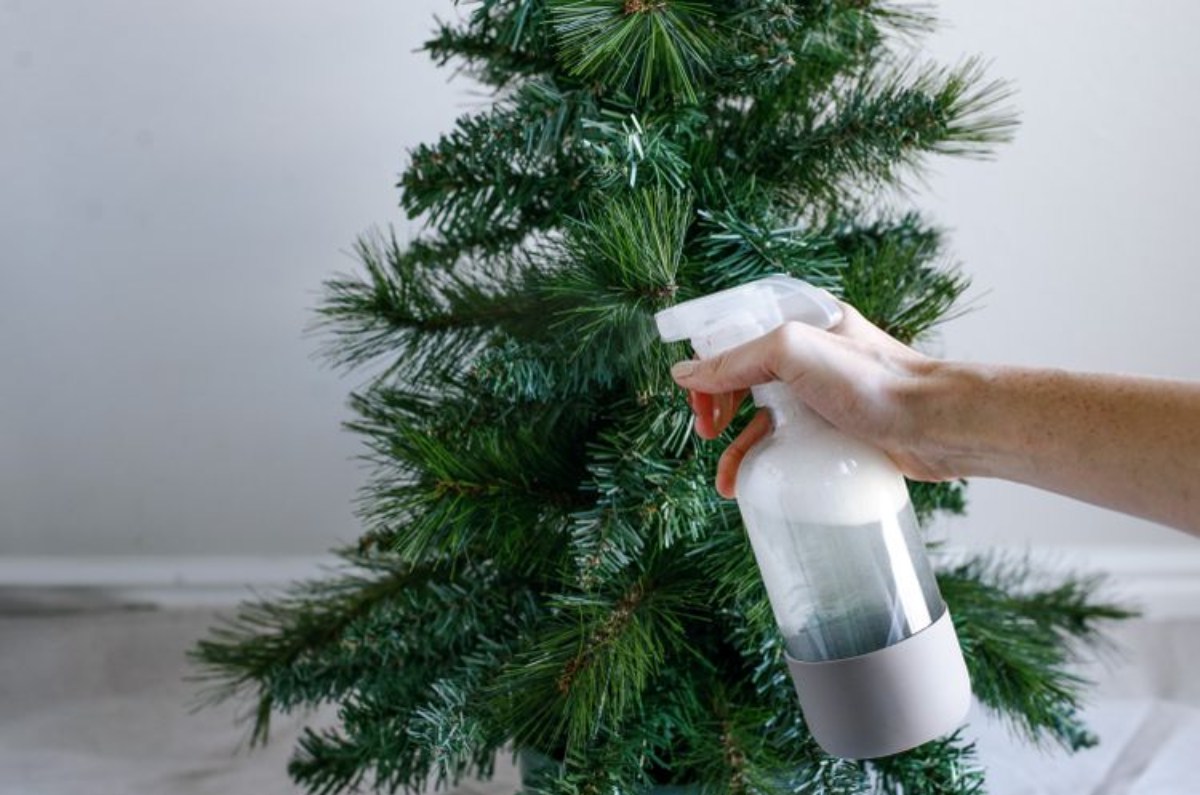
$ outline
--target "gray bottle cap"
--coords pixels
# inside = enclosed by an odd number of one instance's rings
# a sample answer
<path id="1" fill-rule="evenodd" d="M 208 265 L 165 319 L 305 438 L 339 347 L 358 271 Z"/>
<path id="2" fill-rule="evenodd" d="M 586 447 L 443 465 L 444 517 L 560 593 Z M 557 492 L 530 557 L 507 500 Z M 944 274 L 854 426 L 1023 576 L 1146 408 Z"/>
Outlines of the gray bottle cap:
<path id="1" fill-rule="evenodd" d="M 948 609 L 939 619 L 922 631 L 894 645 L 856 657 L 812 663 L 787 658 L 808 727 L 818 744 L 831 755 L 851 759 L 865 759 L 893 755 L 950 733 L 962 725 L 971 701 L 970 681 Z"/>

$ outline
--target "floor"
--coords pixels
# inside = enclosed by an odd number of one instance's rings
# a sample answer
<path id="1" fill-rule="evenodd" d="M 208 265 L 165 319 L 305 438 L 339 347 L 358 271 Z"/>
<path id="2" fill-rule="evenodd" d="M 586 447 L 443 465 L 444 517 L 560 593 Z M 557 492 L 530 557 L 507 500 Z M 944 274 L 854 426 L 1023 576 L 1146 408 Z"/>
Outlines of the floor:
<path id="1" fill-rule="evenodd" d="M 194 710 L 198 685 L 189 681 L 184 651 L 213 622 L 212 610 L 155 610 L 107 600 L 102 592 L 8 590 L 0 590 L 0 795 L 241 795 L 280 795 L 298 792 L 283 772 L 301 719 L 276 720 L 269 747 L 251 752 L 244 747 L 245 727 L 236 725 L 234 708 Z M 989 791 L 1006 795 L 1177 795 L 1200 792 L 1200 781 L 1191 763 L 1200 738 L 1200 619 L 1128 625 L 1119 635 L 1126 661 L 1112 670 L 1092 669 L 1103 681 L 1088 715 L 1104 740 L 1100 748 L 1070 758 L 1022 746 L 982 715 L 972 716 L 981 752 L 991 771 Z M 465 795 L 499 795 L 516 791 L 516 775 L 504 759 L 493 782 L 471 782 L 458 790 Z"/>

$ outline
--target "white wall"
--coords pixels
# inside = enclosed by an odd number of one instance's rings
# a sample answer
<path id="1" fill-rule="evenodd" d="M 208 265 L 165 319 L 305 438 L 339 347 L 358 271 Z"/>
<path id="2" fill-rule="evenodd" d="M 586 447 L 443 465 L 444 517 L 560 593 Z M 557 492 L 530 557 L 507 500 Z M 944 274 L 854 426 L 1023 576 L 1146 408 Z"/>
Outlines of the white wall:
<path id="1" fill-rule="evenodd" d="M 411 52 L 425 38 L 433 10 L 454 11 L 445 1 L 279 2 L 114 0 L 0 0 L 0 554 L 316 553 L 357 535 L 351 502 L 362 477 L 356 440 L 339 429 L 346 394 L 360 379 L 340 378 L 310 359 L 317 341 L 301 336 L 323 279 L 354 266 L 347 252 L 359 231 L 400 218 L 393 186 L 407 148 L 434 136 L 462 110 L 462 100 L 445 88 L 447 76 Z"/>
<path id="2" fill-rule="evenodd" d="M 977 311 L 943 328 L 943 351 L 954 358 L 1200 379 L 1200 256 L 1194 241 L 1200 215 L 1200 150 L 1200 53 L 1192 33 L 1200 27 L 1200 4 L 1183 0 L 1070 0 L 985 3 L 955 0 L 941 4 L 947 27 L 931 45 L 942 60 L 977 52 L 992 59 L 992 73 L 1015 81 L 1023 124 L 1014 144 L 1001 150 L 995 163 L 939 162 L 923 205 L 953 232 L 954 251 L 974 280 Z M 1021 486 L 981 480 L 973 485 L 970 519 L 952 525 L 950 537 L 970 543 L 1085 544 L 1127 542 L 1185 546 L 1194 542 L 1185 535 Z"/>
<path id="3" fill-rule="evenodd" d="M 354 3 L 112 0 L 0 0 L 0 554 L 314 554 L 357 533 L 350 502 L 363 474 L 353 461 L 358 441 L 339 430 L 345 395 L 358 381 L 339 378 L 310 359 L 316 341 L 301 336 L 322 279 L 353 264 L 344 252 L 369 225 L 399 220 L 393 183 L 408 147 L 432 138 L 478 98 L 415 53 L 433 13 L 454 14 L 450 0 L 360 0 Z M 1025 127 L 996 163 L 940 163 L 923 204 L 954 232 L 955 251 L 976 282 L 977 312 L 946 327 L 941 346 L 950 356 L 1200 378 L 1196 297 L 1200 292 L 1191 239 L 1200 161 L 1194 146 L 1200 54 L 1189 39 L 1200 23 L 1200 5 L 1179 0 L 975 3 L 959 0 L 942 4 L 953 25 L 932 43 L 945 59 L 976 52 L 995 58 L 993 73 L 1017 80 Z M 975 487 L 971 518 L 953 525 L 952 536 L 980 542 L 1183 542 L 1176 534 L 1020 487 L 980 482 Z"/>

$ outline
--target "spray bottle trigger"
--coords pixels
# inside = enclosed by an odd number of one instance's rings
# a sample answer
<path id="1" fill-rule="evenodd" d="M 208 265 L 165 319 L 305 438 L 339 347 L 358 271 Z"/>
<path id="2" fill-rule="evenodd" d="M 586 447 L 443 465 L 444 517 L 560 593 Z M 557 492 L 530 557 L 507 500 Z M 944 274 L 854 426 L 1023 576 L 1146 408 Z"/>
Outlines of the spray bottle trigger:
<path id="1" fill-rule="evenodd" d="M 840 303 L 827 291 L 794 278 L 781 275 L 776 275 L 760 280 L 771 288 L 781 315 L 785 321 L 798 321 L 825 330 L 835 327 L 843 320 L 844 313 Z"/>

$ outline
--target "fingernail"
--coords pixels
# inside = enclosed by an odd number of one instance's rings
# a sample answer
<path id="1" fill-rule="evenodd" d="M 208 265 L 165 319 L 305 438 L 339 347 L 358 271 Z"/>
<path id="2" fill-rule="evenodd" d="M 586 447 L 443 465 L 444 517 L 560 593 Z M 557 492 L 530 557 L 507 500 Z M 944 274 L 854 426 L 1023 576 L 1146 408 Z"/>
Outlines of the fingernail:
<path id="1" fill-rule="evenodd" d="M 677 379 L 689 377 L 695 370 L 697 365 L 695 361 L 685 360 L 672 365 L 671 372 L 672 377 Z"/>
<path id="2" fill-rule="evenodd" d="M 723 431 L 725 425 L 724 418 L 732 419 L 734 409 L 732 397 L 731 393 L 722 393 L 714 397 L 713 421 L 715 430 Z"/>

